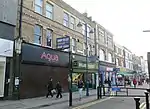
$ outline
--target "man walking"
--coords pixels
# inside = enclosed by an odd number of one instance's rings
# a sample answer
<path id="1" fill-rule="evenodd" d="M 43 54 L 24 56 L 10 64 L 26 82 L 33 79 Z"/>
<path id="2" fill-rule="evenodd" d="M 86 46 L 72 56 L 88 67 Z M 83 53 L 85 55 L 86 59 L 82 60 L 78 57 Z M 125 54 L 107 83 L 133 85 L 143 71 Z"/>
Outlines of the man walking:
<path id="1" fill-rule="evenodd" d="M 78 83 L 79 96 L 79 100 L 81 100 L 82 96 L 83 85 L 83 81 L 81 79 Z"/>
<path id="2" fill-rule="evenodd" d="M 61 87 L 60 82 L 57 82 L 56 86 L 57 94 L 56 98 L 58 98 L 60 96 L 61 99 L 62 97 L 62 93 L 61 95 L 62 91 L 62 85 Z"/>
<path id="3" fill-rule="evenodd" d="M 52 92 L 53 88 L 53 84 L 52 80 L 53 82 L 52 78 L 50 78 L 48 83 L 47 86 L 48 94 L 47 92 L 46 98 L 48 98 L 49 94 L 52 98 L 53 96 Z"/>
<path id="4" fill-rule="evenodd" d="M 135 89 L 136 87 L 137 83 L 136 79 L 133 79 L 133 84 Z"/>

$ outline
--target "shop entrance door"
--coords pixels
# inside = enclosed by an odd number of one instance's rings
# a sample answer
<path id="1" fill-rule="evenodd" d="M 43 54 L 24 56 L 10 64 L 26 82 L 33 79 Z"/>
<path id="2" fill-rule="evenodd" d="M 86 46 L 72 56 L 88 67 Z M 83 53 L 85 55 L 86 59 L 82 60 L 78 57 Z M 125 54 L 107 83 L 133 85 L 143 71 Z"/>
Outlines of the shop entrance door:
<path id="1" fill-rule="evenodd" d="M 5 77 L 5 70 L 6 62 L 6 58 L 2 57 L 0 57 L 0 97 L 4 97 L 4 91 Z"/>

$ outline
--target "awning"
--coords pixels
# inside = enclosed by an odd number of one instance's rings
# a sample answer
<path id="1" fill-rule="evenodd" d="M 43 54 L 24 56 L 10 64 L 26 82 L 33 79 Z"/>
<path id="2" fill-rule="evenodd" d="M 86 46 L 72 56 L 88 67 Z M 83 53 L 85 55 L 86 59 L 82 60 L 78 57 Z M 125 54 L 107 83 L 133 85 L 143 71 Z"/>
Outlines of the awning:
<path id="1" fill-rule="evenodd" d="M 131 76 L 134 74 L 127 72 L 119 72 L 118 75 Z"/>

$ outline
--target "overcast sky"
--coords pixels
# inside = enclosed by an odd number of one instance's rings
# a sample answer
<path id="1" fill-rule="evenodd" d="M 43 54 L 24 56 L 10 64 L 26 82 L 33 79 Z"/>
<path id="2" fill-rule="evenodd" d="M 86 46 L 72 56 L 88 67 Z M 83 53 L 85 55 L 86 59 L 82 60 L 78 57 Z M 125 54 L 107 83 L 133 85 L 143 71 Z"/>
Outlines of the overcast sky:
<path id="1" fill-rule="evenodd" d="M 92 16 L 93 20 L 97 21 L 100 24 L 110 31 L 110 32 L 114 34 L 114 41 L 122 45 L 127 47 L 129 49 L 134 53 L 138 55 L 144 55 L 142 56 L 146 57 L 146 52 L 150 51 L 150 33 L 144 33 L 141 31 L 149 29 L 150 31 L 150 0 L 64 0 L 65 2 L 69 4 L 74 8 L 80 12 L 83 13 L 83 12 L 87 12 L 89 16 Z"/>

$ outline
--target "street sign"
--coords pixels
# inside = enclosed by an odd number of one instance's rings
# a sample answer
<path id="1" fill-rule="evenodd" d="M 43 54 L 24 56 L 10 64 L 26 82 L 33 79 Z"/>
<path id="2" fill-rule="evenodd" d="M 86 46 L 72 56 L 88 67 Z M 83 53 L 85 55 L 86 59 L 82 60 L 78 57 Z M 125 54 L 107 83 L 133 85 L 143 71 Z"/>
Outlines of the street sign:
<path id="1" fill-rule="evenodd" d="M 120 68 L 114 68 L 113 71 L 119 72 L 120 70 Z"/>
<path id="2" fill-rule="evenodd" d="M 57 49 L 63 49 L 61 50 L 65 49 L 69 49 L 70 47 L 70 37 L 68 36 L 64 37 L 58 38 L 56 40 L 56 45 Z"/>
<path id="3" fill-rule="evenodd" d="M 121 88 L 117 87 L 112 87 L 112 91 L 121 91 Z"/>

